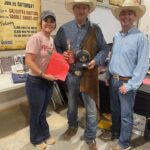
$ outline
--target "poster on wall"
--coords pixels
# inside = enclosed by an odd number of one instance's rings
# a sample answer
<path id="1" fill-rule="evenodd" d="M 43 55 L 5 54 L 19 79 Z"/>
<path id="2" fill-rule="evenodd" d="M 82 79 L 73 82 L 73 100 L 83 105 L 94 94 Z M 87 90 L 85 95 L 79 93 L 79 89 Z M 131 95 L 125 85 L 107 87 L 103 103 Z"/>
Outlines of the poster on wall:
<path id="1" fill-rule="evenodd" d="M 38 32 L 40 28 L 40 23 L 39 25 L 40 20 L 41 2 L 40 0 L 0 0 L 0 50 L 18 50 L 25 49 L 26 43 L 28 38 L 32 35 Z"/>
<path id="2" fill-rule="evenodd" d="M 113 6 L 121 6 L 123 4 L 124 0 L 98 0 L 96 1 L 100 3 L 97 3 L 101 6 L 102 6 L 110 8 Z"/>
<path id="3" fill-rule="evenodd" d="M 122 5 L 124 1 L 125 0 L 109 0 L 109 4 L 112 5 L 118 6 L 122 6 Z"/>

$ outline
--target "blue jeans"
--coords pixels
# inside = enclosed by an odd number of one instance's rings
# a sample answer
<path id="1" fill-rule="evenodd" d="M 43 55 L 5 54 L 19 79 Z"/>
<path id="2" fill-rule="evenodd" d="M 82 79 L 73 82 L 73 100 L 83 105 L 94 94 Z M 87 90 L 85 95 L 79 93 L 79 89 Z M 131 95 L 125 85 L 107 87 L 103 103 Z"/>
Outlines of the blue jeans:
<path id="1" fill-rule="evenodd" d="M 66 81 L 67 85 L 68 106 L 67 116 L 68 118 L 68 122 L 69 128 L 74 128 L 78 127 L 78 97 L 80 92 L 79 89 L 80 83 L 80 79 L 77 77 L 71 74 L 69 74 Z M 83 101 L 84 101 L 84 105 L 86 110 L 86 128 L 84 134 L 84 135 L 88 142 L 92 141 L 96 138 L 97 120 L 97 111 L 95 102 L 90 96 L 85 93 L 81 93 Z"/>
<path id="2" fill-rule="evenodd" d="M 53 90 L 53 82 L 47 80 L 39 77 L 35 77 L 30 75 L 28 75 L 26 83 L 26 92 L 28 99 L 30 107 L 30 140 L 32 144 L 36 144 L 40 143 L 46 139 L 50 136 L 50 133 L 48 124 L 46 120 L 46 110 L 49 103 L 51 99 Z"/>
<path id="3" fill-rule="evenodd" d="M 135 100 L 136 92 L 137 91 L 132 90 L 126 93 L 127 94 L 122 94 L 119 92 L 119 88 L 123 83 L 123 81 L 119 81 L 112 78 L 110 82 L 110 95 L 112 118 L 112 134 L 116 135 L 120 135 L 119 138 L 119 144 L 122 148 L 126 148 L 130 146 L 131 144 L 131 139 L 133 123 L 133 109 Z"/>

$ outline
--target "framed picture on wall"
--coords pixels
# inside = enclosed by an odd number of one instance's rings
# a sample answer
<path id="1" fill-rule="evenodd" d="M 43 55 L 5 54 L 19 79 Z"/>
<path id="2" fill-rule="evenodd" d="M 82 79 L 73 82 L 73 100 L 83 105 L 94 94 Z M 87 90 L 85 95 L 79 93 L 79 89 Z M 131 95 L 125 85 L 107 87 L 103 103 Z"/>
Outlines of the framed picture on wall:
<path id="1" fill-rule="evenodd" d="M 120 6 L 123 4 L 124 0 L 109 0 L 109 4 L 111 5 Z"/>
<path id="2" fill-rule="evenodd" d="M 7 56 L 5 57 L 1 57 L 0 60 L 0 64 L 2 73 L 6 73 L 11 72 L 11 65 L 14 65 L 14 60 L 12 56 Z"/>
<path id="3" fill-rule="evenodd" d="M 39 21 L 40 23 L 41 4 L 41 0 L 24 0 L 24 3 L 16 0 L 11 1 L 1 0 L 0 1 L 0 46 L 0 51 L 7 50 L 24 50 L 26 46 L 26 42 L 29 37 L 36 33 L 40 31 L 40 26 Z"/>
<path id="4" fill-rule="evenodd" d="M 125 0 L 97 0 L 97 4 L 103 7 L 110 8 L 113 6 L 121 6 L 124 1 Z"/>

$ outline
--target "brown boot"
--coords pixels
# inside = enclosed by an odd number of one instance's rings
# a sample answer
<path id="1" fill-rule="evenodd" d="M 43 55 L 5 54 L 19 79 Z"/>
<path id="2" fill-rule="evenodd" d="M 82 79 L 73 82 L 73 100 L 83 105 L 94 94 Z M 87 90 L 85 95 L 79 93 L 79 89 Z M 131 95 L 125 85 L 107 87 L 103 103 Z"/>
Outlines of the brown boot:
<path id="1" fill-rule="evenodd" d="M 70 138 L 74 136 L 77 132 L 78 128 L 69 128 L 65 131 L 66 132 L 62 134 L 61 137 L 62 140 L 70 140 Z"/>
<path id="2" fill-rule="evenodd" d="M 97 142 L 93 142 L 91 143 L 87 143 L 89 147 L 89 150 L 97 150 L 96 143 Z"/>

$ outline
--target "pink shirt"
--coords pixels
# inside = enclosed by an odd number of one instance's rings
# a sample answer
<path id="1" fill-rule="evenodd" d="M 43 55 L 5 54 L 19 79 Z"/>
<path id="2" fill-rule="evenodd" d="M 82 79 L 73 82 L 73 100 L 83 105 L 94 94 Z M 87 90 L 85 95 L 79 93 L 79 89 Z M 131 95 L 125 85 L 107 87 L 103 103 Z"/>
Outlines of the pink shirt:
<path id="1" fill-rule="evenodd" d="M 48 65 L 50 59 L 50 55 L 49 53 L 53 51 L 51 50 L 55 50 L 54 41 L 53 43 L 53 39 L 54 38 L 50 37 L 49 38 L 45 36 L 42 32 L 39 32 L 35 34 L 31 37 L 30 38 L 28 42 L 27 43 L 25 52 L 28 53 L 35 54 L 36 56 L 35 63 L 36 61 L 36 63 L 43 72 L 45 71 Z M 29 69 L 29 74 L 36 76 L 35 75 L 32 71 L 33 70 Z"/>

